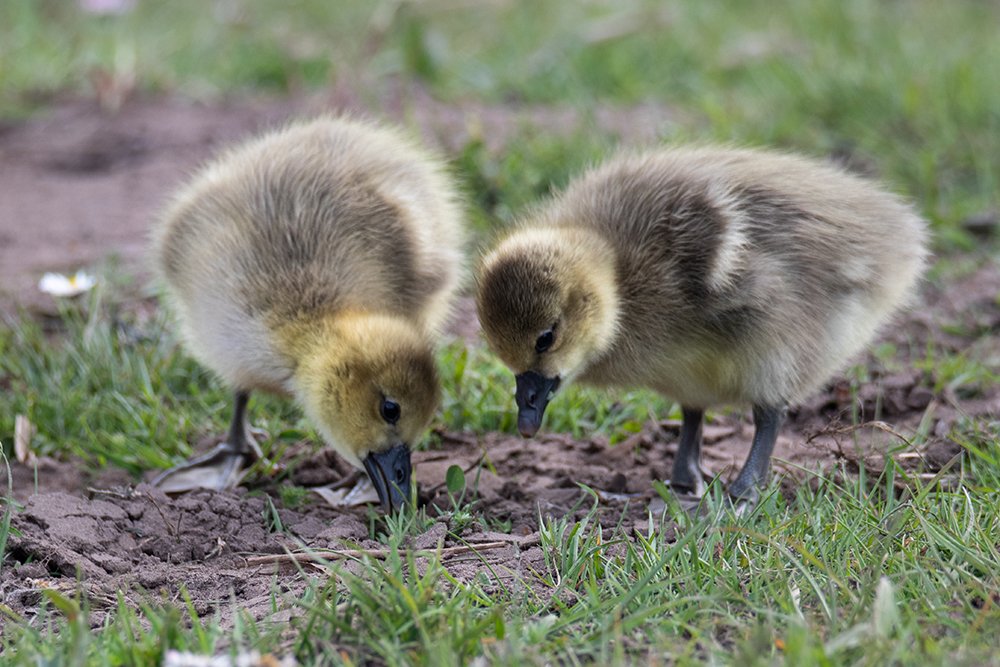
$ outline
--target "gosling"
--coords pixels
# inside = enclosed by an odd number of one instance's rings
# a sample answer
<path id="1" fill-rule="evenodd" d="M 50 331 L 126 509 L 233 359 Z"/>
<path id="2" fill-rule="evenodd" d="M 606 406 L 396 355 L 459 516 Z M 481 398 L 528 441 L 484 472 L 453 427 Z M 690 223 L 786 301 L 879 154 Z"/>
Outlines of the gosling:
<path id="1" fill-rule="evenodd" d="M 227 437 L 214 453 L 163 473 L 156 483 L 173 492 L 201 486 L 232 489 L 261 454 L 247 424 L 247 400 L 253 390 L 292 396 L 332 447 L 355 466 L 366 470 L 384 508 L 394 509 L 407 501 L 411 478 L 410 447 L 429 425 L 440 396 L 432 341 L 443 326 L 460 279 L 463 239 L 458 200 L 443 163 L 407 139 L 402 132 L 359 120 L 327 117 L 290 126 L 253 140 L 216 158 L 179 191 L 154 231 L 155 264 L 189 352 L 235 389 L 234 412 Z"/>
<path id="2" fill-rule="evenodd" d="M 828 164 L 766 151 L 698 147 L 670 149 L 619 156 L 579 177 L 483 259 L 477 278 L 477 309 L 484 337 L 493 351 L 515 373 L 519 431 L 527 438 L 536 434 L 551 394 L 574 379 L 604 387 L 646 386 L 681 404 L 683 416 L 681 438 L 669 483 L 676 494 L 688 500 L 702 497 L 701 434 L 705 409 L 730 404 L 752 407 L 755 430 L 747 461 L 727 491 L 738 512 L 752 506 L 769 477 L 771 454 L 789 404 L 802 400 L 871 340 L 877 328 L 912 297 L 926 265 L 928 228 L 913 209 L 873 183 Z"/>

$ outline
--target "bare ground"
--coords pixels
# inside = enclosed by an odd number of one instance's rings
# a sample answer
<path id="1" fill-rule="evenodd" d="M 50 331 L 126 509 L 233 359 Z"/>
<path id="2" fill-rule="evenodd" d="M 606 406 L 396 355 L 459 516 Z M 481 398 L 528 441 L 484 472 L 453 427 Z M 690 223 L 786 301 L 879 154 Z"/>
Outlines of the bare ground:
<path id="1" fill-rule="evenodd" d="M 0 573 L 0 601 L 19 615 L 36 613 L 45 586 L 75 586 L 79 574 L 94 606 L 93 624 L 100 624 L 120 589 L 133 605 L 148 595 L 178 600 L 183 583 L 200 615 L 218 612 L 227 623 L 233 598 L 257 620 L 286 618 L 290 610 L 272 618 L 271 594 L 297 594 L 322 569 L 298 568 L 264 559 L 298 549 L 364 549 L 379 558 L 386 546 L 372 539 L 368 508 L 335 510 L 311 499 L 295 508 L 284 508 L 274 481 L 254 478 L 235 492 L 217 493 L 204 490 L 172 498 L 113 469 L 89 480 L 76 462 L 43 459 L 33 468 L 13 463 L 14 497 L 26 507 L 14 516 L 8 559 Z M 204 108 L 168 101 L 130 104 L 116 117 L 106 117 L 84 102 L 60 106 L 41 119 L 0 127 L 0 286 L 7 290 L 7 311 L 14 300 L 43 311 L 50 307 L 35 288 L 41 270 L 77 268 L 117 251 L 124 259 L 124 270 L 141 276 L 143 239 L 150 216 L 180 178 L 219 144 L 295 114 L 315 112 L 313 102 L 271 102 Z M 459 580 L 469 580 L 488 565 L 503 578 L 538 585 L 532 572 L 545 572 L 538 519 L 586 513 L 592 505 L 581 484 L 597 491 L 604 538 L 631 539 L 634 530 L 648 530 L 646 506 L 656 498 L 652 481 L 668 479 L 680 425 L 670 421 L 650 421 L 639 432 L 611 447 L 605 438 L 577 440 L 563 434 L 544 434 L 530 441 L 509 435 L 438 432 L 438 448 L 413 454 L 421 500 L 431 516 L 445 515 L 424 534 L 411 539 L 411 547 L 423 550 L 444 547 L 444 563 Z M 921 309 L 897 321 L 882 338 L 896 345 L 898 366 L 861 358 L 875 379 L 853 394 L 847 378 L 835 377 L 819 395 L 792 410 L 776 446 L 774 470 L 781 477 L 780 492 L 791 498 L 803 484 L 816 484 L 816 473 L 835 476 L 855 473 L 861 461 L 877 472 L 890 454 L 904 467 L 930 477 L 963 451 L 948 435 L 959 419 L 996 420 L 1000 410 L 998 389 L 959 385 L 934 391 L 924 373 L 911 367 L 908 360 L 921 357 L 929 339 L 937 349 L 996 357 L 1000 346 L 1000 277 L 994 265 L 982 259 L 959 274 L 926 287 Z M 732 477 L 748 451 L 752 428 L 745 414 L 718 415 L 705 429 L 705 469 L 724 482 Z M 445 107 L 428 100 L 417 121 L 433 136 L 455 136 L 440 129 L 467 123 L 472 112 L 500 134 L 509 122 L 563 123 L 552 110 L 507 111 Z M 452 504 L 444 488 L 445 473 L 452 464 L 462 465 L 477 488 L 475 509 L 494 527 L 510 522 L 510 533 L 487 530 L 479 522 L 460 528 L 446 516 Z M 349 473 L 350 466 L 322 449 L 292 469 L 291 480 L 305 486 L 329 483 Z M 930 436 L 916 447 L 881 429 L 840 430 L 856 400 L 864 421 L 878 417 L 908 439 L 923 419 Z M 649 109 L 625 134 L 634 138 L 656 123 Z M 474 336 L 475 320 L 466 307 L 463 333 Z M 458 549 L 466 544 L 481 546 L 479 556 Z M 946 484 L 962 484 L 960 476 L 948 474 Z M 312 443 L 301 443 L 298 451 L 311 451 Z"/>

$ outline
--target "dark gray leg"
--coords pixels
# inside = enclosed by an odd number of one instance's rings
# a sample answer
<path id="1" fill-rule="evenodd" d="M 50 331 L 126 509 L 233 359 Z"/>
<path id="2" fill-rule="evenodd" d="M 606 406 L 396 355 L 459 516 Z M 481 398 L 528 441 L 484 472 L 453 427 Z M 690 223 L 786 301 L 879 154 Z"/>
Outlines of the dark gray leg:
<path id="1" fill-rule="evenodd" d="M 678 450 L 673 467 L 671 479 L 671 488 L 675 493 L 688 495 L 700 498 L 703 494 L 704 488 L 701 465 L 701 448 L 704 411 L 699 409 L 682 409 L 683 420 Z"/>
<path id="2" fill-rule="evenodd" d="M 753 504 L 759 496 L 758 489 L 766 484 L 770 474 L 770 463 L 773 450 L 778 434 L 787 413 L 787 406 L 777 407 L 764 407 L 754 405 L 753 410 L 755 429 L 751 450 L 744 465 L 736 479 L 729 487 L 728 494 L 733 501 L 748 501 Z"/>
<path id="3" fill-rule="evenodd" d="M 225 440 L 214 450 L 208 454 L 163 472 L 151 483 L 167 492 L 182 492 L 201 487 L 219 490 L 235 488 L 239 483 L 250 466 L 263 456 L 251 433 L 247 417 L 247 405 L 250 391 L 236 390 L 234 397 L 234 410 L 229 431 Z"/>
<path id="4" fill-rule="evenodd" d="M 236 390 L 234 394 L 234 410 L 229 431 L 226 439 L 220 446 L 220 450 L 233 454 L 240 454 L 244 457 L 243 467 L 248 467 L 261 458 L 261 453 L 251 433 L 247 416 L 247 407 L 250 391 Z"/>

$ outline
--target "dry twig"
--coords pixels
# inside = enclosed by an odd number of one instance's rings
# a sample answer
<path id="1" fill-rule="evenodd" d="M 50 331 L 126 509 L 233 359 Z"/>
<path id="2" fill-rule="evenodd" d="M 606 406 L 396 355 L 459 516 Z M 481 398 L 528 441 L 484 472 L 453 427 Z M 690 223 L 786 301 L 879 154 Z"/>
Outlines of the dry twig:
<path id="1" fill-rule="evenodd" d="M 367 557 L 379 559 L 387 559 L 389 554 L 388 550 L 376 550 L 353 549 L 338 551 L 312 551 L 304 553 L 284 554 L 254 557 L 247 560 L 247 566 L 253 566 L 270 564 L 313 563 L 320 563 L 324 560 L 330 560 Z M 414 556 L 427 557 L 434 555 L 447 556 L 470 552 L 476 552 L 501 548 L 509 546 L 514 543 L 503 541 L 445 548 L 435 551 L 423 551 L 415 552 Z"/>
<path id="2" fill-rule="evenodd" d="M 806 439 L 805 444 L 809 444 L 817 437 L 828 435 L 832 436 L 841 435 L 870 427 L 877 428 L 898 438 L 907 444 L 908 447 L 914 448 L 913 443 L 905 436 L 900 433 L 884 422 L 880 421 L 869 421 L 861 424 L 841 427 L 830 427 L 822 429 L 813 434 Z"/>

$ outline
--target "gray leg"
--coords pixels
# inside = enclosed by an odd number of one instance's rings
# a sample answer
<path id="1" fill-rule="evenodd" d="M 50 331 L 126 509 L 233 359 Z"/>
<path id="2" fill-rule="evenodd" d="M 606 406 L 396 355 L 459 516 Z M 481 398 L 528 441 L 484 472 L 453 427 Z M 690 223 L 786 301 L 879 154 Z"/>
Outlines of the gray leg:
<path id="1" fill-rule="evenodd" d="M 704 411 L 699 409 L 682 409 L 683 420 L 678 451 L 674 462 L 671 479 L 671 488 L 675 493 L 688 495 L 700 498 L 703 494 L 704 488 L 701 465 L 701 448 Z"/>
<path id="2" fill-rule="evenodd" d="M 247 415 L 248 391 L 236 390 L 234 397 L 234 411 L 229 431 L 225 440 L 214 450 L 208 454 L 163 472 L 151 483 L 169 493 L 186 491 L 200 487 L 221 490 L 235 488 L 242 479 L 247 469 L 254 463 L 261 458 L 262 454 L 250 431 Z"/>
<path id="3" fill-rule="evenodd" d="M 236 390 L 234 394 L 234 410 L 229 431 L 226 439 L 220 446 L 220 450 L 233 454 L 241 454 L 244 460 L 243 466 L 248 467 L 261 458 L 261 453 L 251 433 L 247 415 L 247 407 L 250 391 Z"/>
<path id="4" fill-rule="evenodd" d="M 766 484 L 770 474 L 770 463 L 773 450 L 778 434 L 787 413 L 787 406 L 777 407 L 764 407 L 754 405 L 753 410 L 755 430 L 751 449 L 746 461 L 735 481 L 729 486 L 728 493 L 732 501 L 747 501 L 754 504 L 759 496 L 758 489 Z"/>

